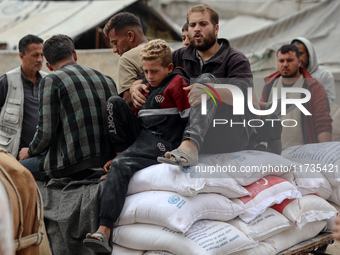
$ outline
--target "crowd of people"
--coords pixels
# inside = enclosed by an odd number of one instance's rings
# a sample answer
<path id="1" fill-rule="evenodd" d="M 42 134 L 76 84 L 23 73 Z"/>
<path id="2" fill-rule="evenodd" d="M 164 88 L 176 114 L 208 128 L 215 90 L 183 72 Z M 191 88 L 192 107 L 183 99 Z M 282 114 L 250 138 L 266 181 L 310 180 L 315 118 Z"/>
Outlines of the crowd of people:
<path id="1" fill-rule="evenodd" d="M 187 22 L 182 29 L 183 47 L 173 51 L 165 41 L 158 39 L 149 41 L 144 34 L 139 18 L 132 13 L 122 12 L 113 16 L 104 27 L 104 33 L 112 44 L 113 52 L 120 55 L 117 82 L 96 70 L 77 64 L 77 53 L 72 39 L 66 35 L 55 35 L 45 41 L 34 35 L 24 36 L 19 43 L 19 55 L 22 61 L 22 65 L 0 77 L 0 130 L 2 138 L 0 146 L 8 151 L 30 170 L 36 180 L 47 181 L 52 178 L 70 177 L 74 179 L 83 179 L 89 177 L 99 168 L 103 168 L 104 187 L 100 204 L 99 226 L 97 232 L 85 235 L 84 245 L 98 252 L 110 252 L 109 240 L 113 226 L 123 207 L 130 179 L 136 171 L 159 162 L 188 166 L 197 164 L 200 153 L 224 153 L 250 149 L 251 140 L 261 131 L 249 125 L 223 125 L 212 127 L 213 119 L 224 119 L 234 123 L 246 123 L 250 120 L 264 117 L 254 115 L 247 106 L 243 115 L 234 115 L 234 93 L 228 88 L 213 88 L 215 84 L 227 82 L 241 91 L 247 100 L 247 89 L 253 87 L 250 63 L 244 54 L 231 46 L 227 39 L 218 38 L 219 26 L 219 15 L 210 5 L 200 4 L 190 8 L 187 14 Z M 332 123 L 330 116 L 330 105 L 335 99 L 334 80 L 330 72 L 318 68 L 315 51 L 310 41 L 302 37 L 297 37 L 289 44 L 281 46 L 277 52 L 277 72 L 264 79 L 262 96 L 259 103 L 254 92 L 251 98 L 255 109 L 267 110 L 272 100 L 283 100 L 273 95 L 273 89 L 280 91 L 286 88 L 302 88 L 310 92 L 310 100 L 303 105 L 312 115 L 304 115 L 297 106 L 279 120 L 296 120 L 297 125 L 293 127 L 283 126 L 281 135 L 282 149 L 301 144 L 331 141 Z M 202 102 L 207 88 L 219 96 L 219 106 L 211 100 Z M 50 74 L 40 71 L 45 57 Z M 336 220 L 334 237 L 338 238 L 340 220 Z M 289 99 L 300 99 L 302 94 L 292 94 Z M 207 104 L 206 114 L 201 113 L 203 103 Z"/>

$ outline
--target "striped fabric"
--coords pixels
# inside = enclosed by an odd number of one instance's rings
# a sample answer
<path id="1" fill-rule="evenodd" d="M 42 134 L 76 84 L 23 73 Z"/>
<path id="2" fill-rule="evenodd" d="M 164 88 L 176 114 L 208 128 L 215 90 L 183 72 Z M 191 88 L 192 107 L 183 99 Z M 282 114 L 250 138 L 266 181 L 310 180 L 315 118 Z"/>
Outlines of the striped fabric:
<path id="1" fill-rule="evenodd" d="M 46 152 L 40 165 L 48 175 L 55 170 L 59 171 L 66 167 L 92 157 L 99 157 L 105 155 L 114 155 L 107 134 L 107 130 L 105 110 L 106 102 L 109 97 L 113 95 L 117 95 L 115 84 L 112 78 L 106 76 L 95 70 L 72 63 L 67 63 L 59 70 L 46 76 L 40 83 L 40 90 L 39 123 L 34 138 L 29 147 L 29 155 L 34 156 Z"/>

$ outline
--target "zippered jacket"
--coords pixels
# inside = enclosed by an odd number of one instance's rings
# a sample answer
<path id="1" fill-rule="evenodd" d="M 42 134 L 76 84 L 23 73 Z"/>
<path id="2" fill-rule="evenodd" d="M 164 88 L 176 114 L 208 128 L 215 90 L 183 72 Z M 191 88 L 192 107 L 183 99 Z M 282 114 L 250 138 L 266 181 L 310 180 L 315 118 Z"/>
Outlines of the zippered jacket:
<path id="1" fill-rule="evenodd" d="M 190 110 L 190 106 L 188 98 L 188 91 L 183 90 L 183 87 L 189 86 L 189 79 L 182 68 L 175 68 L 157 87 L 153 87 L 146 83 L 150 92 L 146 96 L 146 102 L 138 112 L 138 117 L 141 125 L 147 130 L 171 143 L 176 147 L 182 142 L 183 133 L 187 126 Z"/>
<path id="2" fill-rule="evenodd" d="M 332 120 L 330 116 L 330 109 L 329 104 L 325 90 L 323 86 L 309 74 L 305 68 L 300 68 L 300 72 L 305 79 L 304 81 L 303 88 L 308 89 L 311 94 L 311 98 L 308 102 L 303 104 L 304 106 L 312 115 L 306 116 L 301 111 L 301 115 L 303 138 L 305 144 L 310 143 L 318 143 L 318 135 L 323 132 L 332 132 Z M 275 80 L 281 76 L 279 72 L 277 72 L 265 78 L 265 86 L 263 87 L 261 99 L 260 101 L 264 102 L 268 102 L 269 95 Z"/>

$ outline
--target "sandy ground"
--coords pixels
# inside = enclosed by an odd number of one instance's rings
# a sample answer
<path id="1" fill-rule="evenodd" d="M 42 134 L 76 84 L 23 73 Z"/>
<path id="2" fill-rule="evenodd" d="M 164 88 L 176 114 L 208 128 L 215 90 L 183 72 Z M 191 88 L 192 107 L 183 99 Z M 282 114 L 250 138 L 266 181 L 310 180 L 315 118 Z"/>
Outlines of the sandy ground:
<path id="1" fill-rule="evenodd" d="M 335 241 L 332 245 L 328 245 L 326 252 L 327 253 L 333 255 L 340 255 L 340 241 Z"/>

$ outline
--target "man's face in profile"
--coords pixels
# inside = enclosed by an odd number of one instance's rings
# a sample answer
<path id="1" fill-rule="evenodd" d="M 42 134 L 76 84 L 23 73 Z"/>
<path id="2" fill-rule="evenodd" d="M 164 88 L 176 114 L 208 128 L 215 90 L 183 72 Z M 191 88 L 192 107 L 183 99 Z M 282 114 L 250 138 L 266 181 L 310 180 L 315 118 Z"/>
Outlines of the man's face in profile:
<path id="1" fill-rule="evenodd" d="M 117 34 L 114 28 L 112 28 L 109 33 L 108 36 L 113 46 L 113 52 L 116 53 L 121 56 L 126 52 L 130 50 L 131 48 L 130 43 L 130 39 L 129 32 L 132 32 L 130 31 L 125 31 L 125 30 L 117 32 Z"/>

